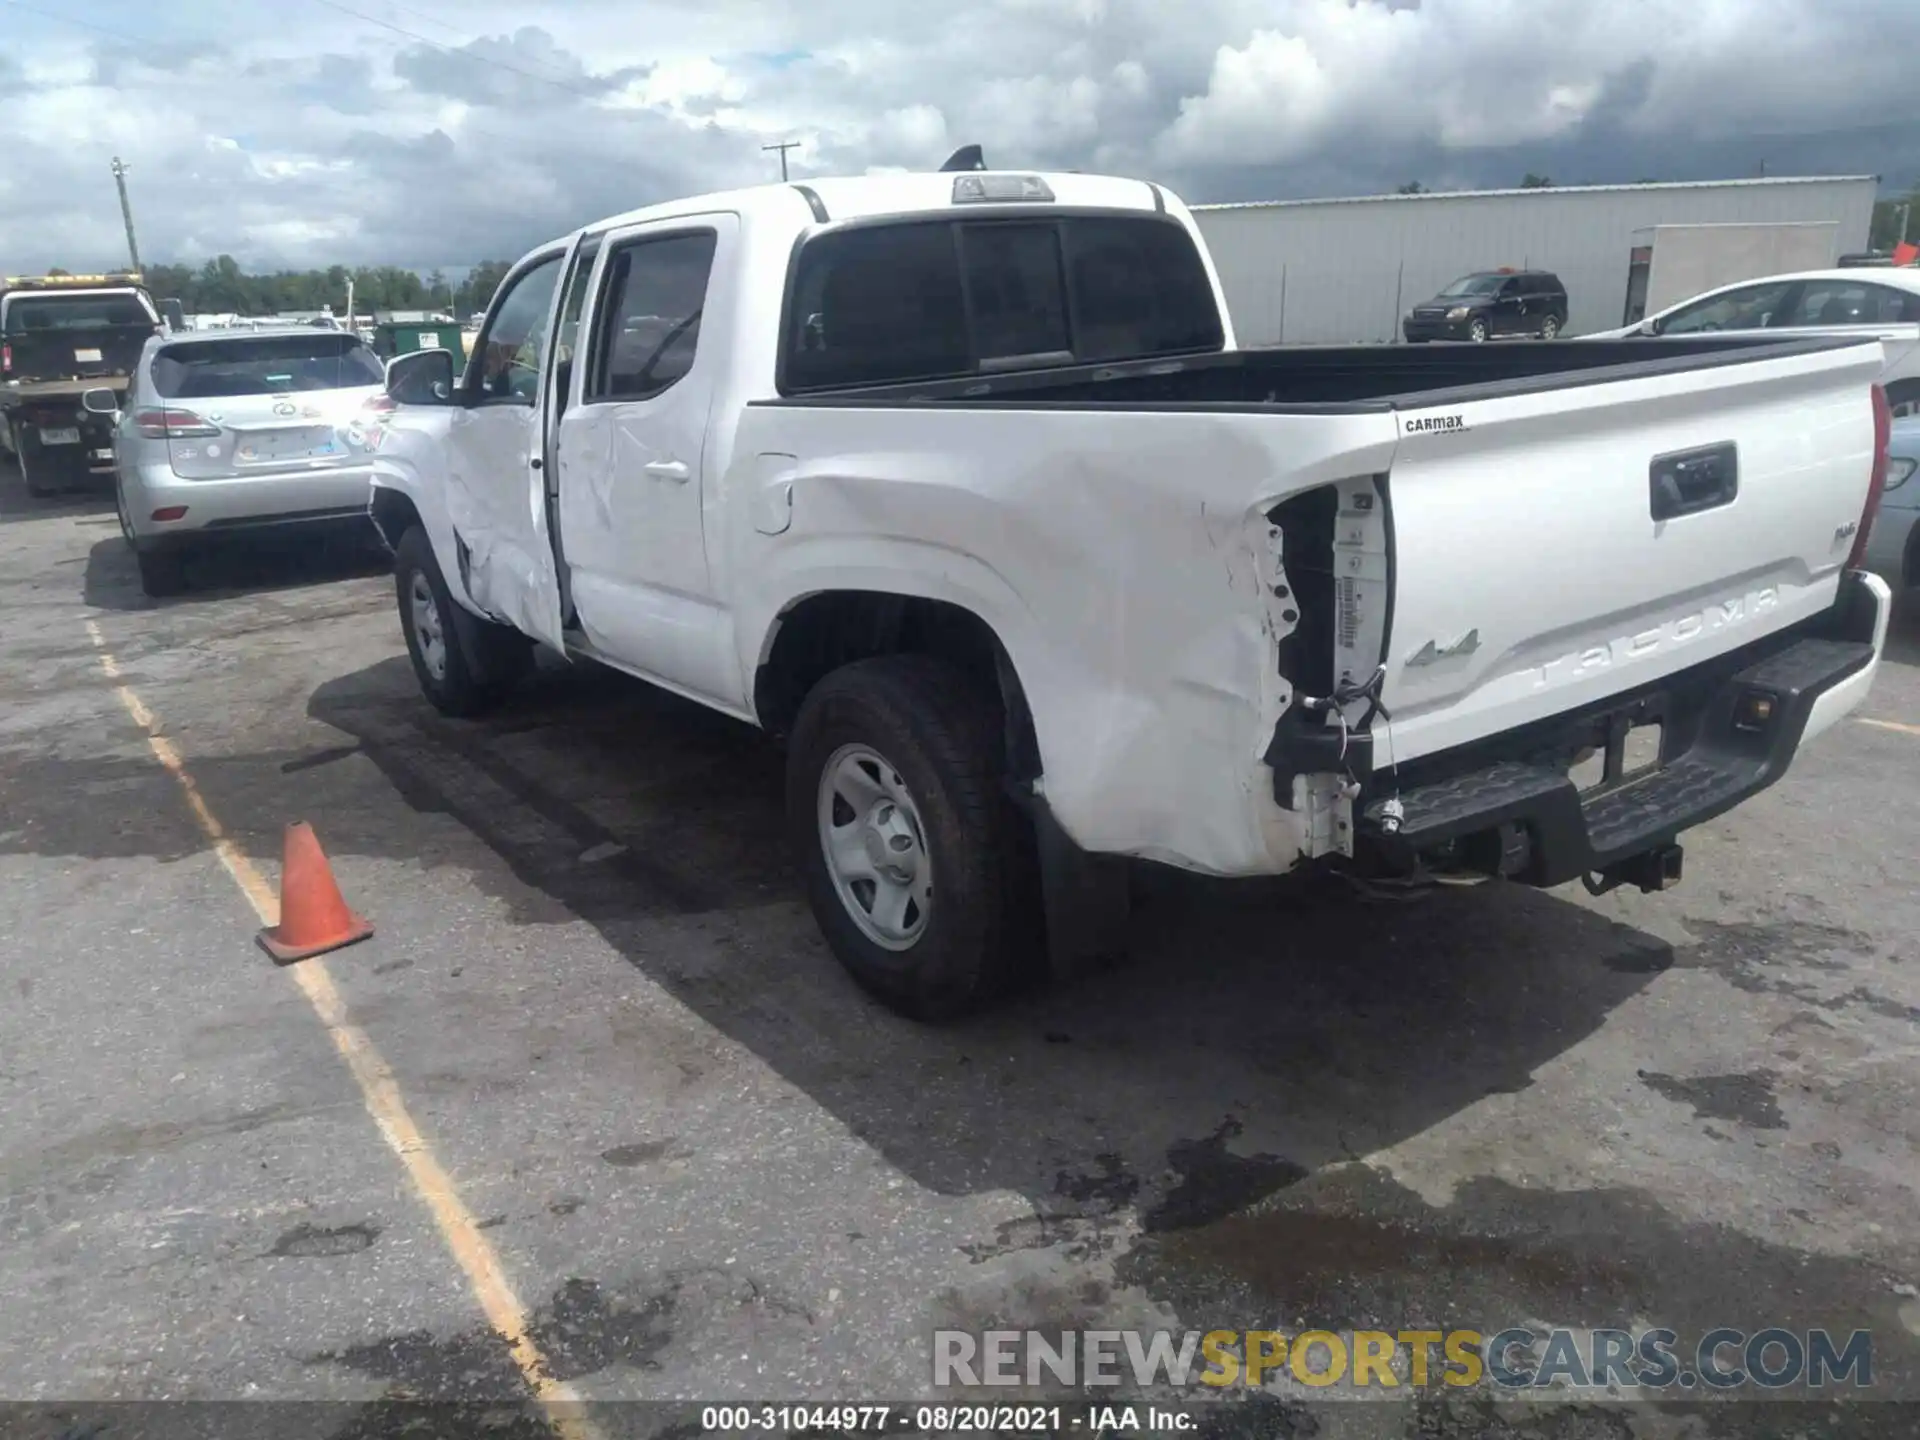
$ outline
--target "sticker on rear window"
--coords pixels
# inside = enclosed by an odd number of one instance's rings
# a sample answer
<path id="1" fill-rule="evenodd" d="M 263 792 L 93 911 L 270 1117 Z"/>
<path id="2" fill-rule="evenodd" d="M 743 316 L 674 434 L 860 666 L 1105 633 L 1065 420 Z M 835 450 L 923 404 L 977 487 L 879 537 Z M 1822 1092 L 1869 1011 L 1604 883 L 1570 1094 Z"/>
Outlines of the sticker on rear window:
<path id="1" fill-rule="evenodd" d="M 1462 414 L 1450 414 L 1426 416 L 1408 418 L 1404 423 L 1404 432 L 1408 434 L 1429 433 L 1446 433 L 1463 431 L 1468 428 Z"/>

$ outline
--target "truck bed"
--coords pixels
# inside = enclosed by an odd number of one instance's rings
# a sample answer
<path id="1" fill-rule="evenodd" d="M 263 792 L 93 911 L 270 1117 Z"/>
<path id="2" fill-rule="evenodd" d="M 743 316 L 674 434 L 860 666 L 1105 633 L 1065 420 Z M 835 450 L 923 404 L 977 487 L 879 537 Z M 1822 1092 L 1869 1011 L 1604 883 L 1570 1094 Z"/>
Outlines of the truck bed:
<path id="1" fill-rule="evenodd" d="M 4 337 L 12 355 L 7 384 L 0 392 L 14 398 L 78 397 L 87 387 L 123 385 L 156 327 L 152 325 L 14 331 Z"/>
<path id="2" fill-rule="evenodd" d="M 1784 357 L 1859 343 L 1844 337 L 1790 340 L 1750 336 L 1499 342 L 1486 345 L 1362 345 L 1271 348 L 1097 365 L 1063 366 L 957 379 L 818 391 L 769 403 L 808 406 L 944 404 L 1140 409 L 1274 408 L 1297 413 L 1349 413 L 1435 405 L 1698 370 L 1754 359 Z"/>

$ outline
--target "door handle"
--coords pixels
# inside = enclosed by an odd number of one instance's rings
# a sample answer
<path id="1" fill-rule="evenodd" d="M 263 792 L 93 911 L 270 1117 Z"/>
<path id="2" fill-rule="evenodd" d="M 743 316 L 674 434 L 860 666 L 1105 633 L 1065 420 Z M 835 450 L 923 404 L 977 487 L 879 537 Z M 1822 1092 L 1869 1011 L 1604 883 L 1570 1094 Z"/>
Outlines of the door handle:
<path id="1" fill-rule="evenodd" d="M 690 477 L 690 469 L 684 462 L 674 461 L 655 461 L 645 463 L 642 471 L 649 476 L 678 483 L 685 483 Z"/>

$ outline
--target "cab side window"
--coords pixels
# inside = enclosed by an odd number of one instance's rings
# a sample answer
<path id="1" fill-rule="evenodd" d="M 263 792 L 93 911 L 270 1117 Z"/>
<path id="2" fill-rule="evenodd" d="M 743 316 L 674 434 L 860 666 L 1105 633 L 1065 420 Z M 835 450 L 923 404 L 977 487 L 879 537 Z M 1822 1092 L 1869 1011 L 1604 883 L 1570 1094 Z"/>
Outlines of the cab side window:
<path id="1" fill-rule="evenodd" d="M 479 347 L 478 387 L 483 399 L 533 405 L 538 392 L 548 335 L 547 327 L 553 296 L 560 276 L 563 256 L 552 256 L 517 277 L 491 315 Z"/>

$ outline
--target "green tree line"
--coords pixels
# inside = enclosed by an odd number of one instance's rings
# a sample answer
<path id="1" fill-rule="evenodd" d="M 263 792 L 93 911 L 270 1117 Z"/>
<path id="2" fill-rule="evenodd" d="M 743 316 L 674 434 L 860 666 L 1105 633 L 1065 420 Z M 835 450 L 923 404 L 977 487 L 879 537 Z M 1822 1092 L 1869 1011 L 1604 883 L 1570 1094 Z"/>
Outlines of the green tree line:
<path id="1" fill-rule="evenodd" d="M 338 265 L 305 271 L 245 272 L 231 256 L 220 255 L 199 266 L 156 264 L 145 267 L 146 284 L 157 298 L 177 298 L 188 313 L 232 313 L 250 317 L 329 308 L 336 314 L 345 314 L 349 278 L 353 281 L 355 310 L 361 314 L 392 310 L 450 310 L 461 318 L 484 308 L 509 268 L 508 261 L 487 261 L 476 266 L 460 281 L 450 282 L 438 269 L 425 276 L 397 266 L 347 267 Z"/>

